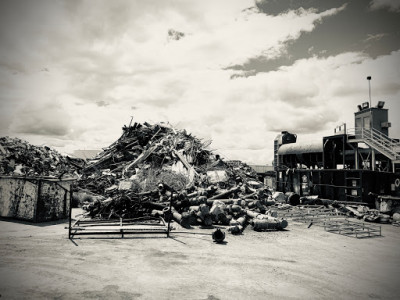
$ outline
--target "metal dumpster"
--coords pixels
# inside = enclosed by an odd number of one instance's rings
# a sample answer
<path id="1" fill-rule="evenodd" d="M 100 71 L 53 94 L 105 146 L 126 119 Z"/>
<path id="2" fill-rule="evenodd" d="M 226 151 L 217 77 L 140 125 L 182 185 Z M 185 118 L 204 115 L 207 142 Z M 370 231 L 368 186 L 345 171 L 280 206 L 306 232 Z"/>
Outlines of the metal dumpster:
<path id="1" fill-rule="evenodd" d="M 72 183 L 76 180 L 75 178 L 61 179 L 46 177 L 34 177 L 12 176 L 0 176 L 0 216 L 36 222 L 40 222 L 56 220 L 68 218 L 70 207 L 70 200 L 72 196 L 71 187 Z"/>

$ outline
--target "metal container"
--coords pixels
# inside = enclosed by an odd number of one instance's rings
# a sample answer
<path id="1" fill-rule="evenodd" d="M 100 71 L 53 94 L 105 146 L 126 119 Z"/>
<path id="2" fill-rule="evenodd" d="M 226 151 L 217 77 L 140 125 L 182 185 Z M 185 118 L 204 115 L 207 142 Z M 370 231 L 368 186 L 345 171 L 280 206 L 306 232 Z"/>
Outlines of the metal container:
<path id="1" fill-rule="evenodd" d="M 70 207 L 70 200 L 72 195 L 71 186 L 75 179 L 73 178 L 65 179 L 61 179 L 45 177 L 33 177 L 11 176 L 0 176 L 0 216 L 36 222 L 40 222 L 56 220 L 68 218 Z"/>

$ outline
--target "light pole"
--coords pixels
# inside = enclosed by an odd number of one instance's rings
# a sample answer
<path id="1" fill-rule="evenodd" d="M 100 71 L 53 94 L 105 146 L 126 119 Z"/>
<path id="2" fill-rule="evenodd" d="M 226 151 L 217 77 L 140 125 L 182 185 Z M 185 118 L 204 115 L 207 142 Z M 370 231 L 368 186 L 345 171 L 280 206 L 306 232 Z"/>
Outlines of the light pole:
<path id="1" fill-rule="evenodd" d="M 371 100 L 371 87 L 370 83 L 371 79 L 371 76 L 368 76 L 367 78 L 369 85 L 369 106 L 372 107 Z"/>
<path id="2" fill-rule="evenodd" d="M 369 85 L 369 97 L 370 115 L 370 123 L 371 139 L 373 136 L 373 118 L 372 111 L 371 94 L 371 87 L 370 83 L 371 79 L 371 76 L 367 76 L 367 78 Z M 372 153 L 371 160 L 371 168 L 374 172 L 375 168 L 375 152 L 373 148 L 371 146 L 371 155 Z"/>

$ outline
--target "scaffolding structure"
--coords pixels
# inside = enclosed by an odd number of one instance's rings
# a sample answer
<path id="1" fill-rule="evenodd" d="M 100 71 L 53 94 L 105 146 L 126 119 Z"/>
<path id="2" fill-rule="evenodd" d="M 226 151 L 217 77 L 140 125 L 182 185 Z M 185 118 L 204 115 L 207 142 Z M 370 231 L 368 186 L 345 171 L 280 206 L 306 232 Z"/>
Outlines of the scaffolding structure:
<path id="1" fill-rule="evenodd" d="M 126 234 L 165 234 L 169 237 L 169 230 L 168 223 L 163 218 L 141 217 L 142 218 L 128 219 L 124 219 L 120 218 L 119 220 L 115 219 L 108 220 L 98 219 L 79 219 L 69 226 L 69 240 L 79 235 L 120 235 L 122 239 Z"/>
<path id="2" fill-rule="evenodd" d="M 324 226 L 325 231 L 342 235 L 358 238 L 365 238 L 382 236 L 381 226 L 368 223 L 355 222 L 346 219 L 340 221 L 340 220 L 329 222 L 327 222 Z"/>
<path id="3" fill-rule="evenodd" d="M 72 240 L 75 236 L 92 235 L 98 235 L 109 236 L 116 235 L 122 238 L 126 235 L 132 235 L 159 234 L 169 236 L 171 227 L 170 225 L 171 219 L 170 217 L 167 223 L 162 217 L 156 217 L 146 216 L 135 218 L 129 218 L 125 219 L 121 217 L 118 219 L 94 218 L 88 218 L 83 216 L 77 219 L 73 222 L 72 209 L 73 190 L 71 187 L 70 192 L 69 215 L 68 238 Z M 172 204 L 172 200 L 170 200 L 170 207 Z"/>

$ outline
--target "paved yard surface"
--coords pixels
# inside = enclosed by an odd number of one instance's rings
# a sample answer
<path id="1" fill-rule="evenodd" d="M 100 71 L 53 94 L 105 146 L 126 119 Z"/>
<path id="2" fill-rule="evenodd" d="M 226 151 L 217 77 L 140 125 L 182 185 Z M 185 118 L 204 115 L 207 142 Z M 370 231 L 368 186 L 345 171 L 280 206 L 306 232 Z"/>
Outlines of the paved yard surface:
<path id="1" fill-rule="evenodd" d="M 389 225 L 382 225 L 383 237 L 358 239 L 325 232 L 323 228 L 300 223 L 290 223 L 286 231 L 274 232 L 254 232 L 249 226 L 241 236 L 226 235 L 226 244 L 214 244 L 211 237 L 212 229 L 199 229 L 185 230 L 178 228 L 171 234 L 171 238 L 160 237 L 134 237 L 108 239 L 102 238 L 98 239 L 83 237 L 72 241 L 67 238 L 67 221 L 37 224 L 4 220 L 0 220 L 0 294 L 3 299 L 215 299 L 400 299 L 400 228 Z"/>

